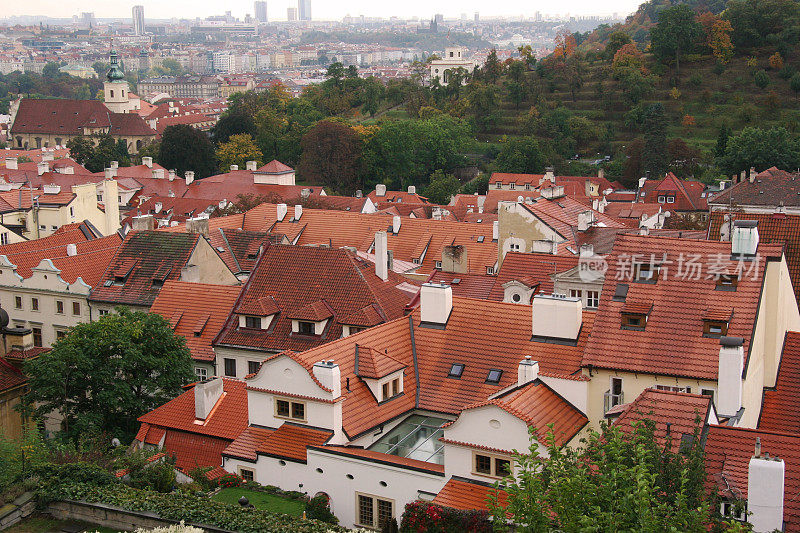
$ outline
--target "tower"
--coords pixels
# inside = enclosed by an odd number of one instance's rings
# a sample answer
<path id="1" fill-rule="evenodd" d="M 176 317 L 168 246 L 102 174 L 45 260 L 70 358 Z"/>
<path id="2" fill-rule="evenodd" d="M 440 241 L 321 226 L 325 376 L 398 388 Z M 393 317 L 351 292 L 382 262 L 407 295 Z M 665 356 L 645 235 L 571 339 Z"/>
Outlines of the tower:
<path id="1" fill-rule="evenodd" d="M 264 23 L 268 22 L 267 9 L 267 1 L 255 1 L 254 5 L 255 19 L 260 23 Z"/>
<path id="2" fill-rule="evenodd" d="M 120 67 L 119 58 L 116 51 L 112 50 L 110 54 L 110 68 L 106 75 L 106 80 L 104 83 L 104 102 L 106 106 L 111 112 L 118 113 L 126 113 L 130 110 L 129 91 L 129 87 L 127 82 L 124 78 L 124 73 Z"/>
<path id="3" fill-rule="evenodd" d="M 132 9 L 132 14 L 134 34 L 138 36 L 145 34 L 144 11 L 144 7 L 141 5 L 135 5 Z"/>
<path id="4" fill-rule="evenodd" d="M 311 0 L 298 0 L 299 14 L 299 21 L 311 21 Z"/>

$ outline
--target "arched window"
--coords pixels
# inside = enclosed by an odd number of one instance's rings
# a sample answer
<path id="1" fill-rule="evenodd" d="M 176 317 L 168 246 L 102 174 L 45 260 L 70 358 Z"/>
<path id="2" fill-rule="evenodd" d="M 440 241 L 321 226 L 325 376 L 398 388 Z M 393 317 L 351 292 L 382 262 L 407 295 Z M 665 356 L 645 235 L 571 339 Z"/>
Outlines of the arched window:
<path id="1" fill-rule="evenodd" d="M 114 89 L 110 90 L 110 97 L 113 98 L 114 96 L 114 90 L 112 90 Z"/>
<path id="2" fill-rule="evenodd" d="M 445 84 L 449 83 L 450 75 L 450 70 L 448 69 L 447 68 L 444 72 L 444 82 Z"/>

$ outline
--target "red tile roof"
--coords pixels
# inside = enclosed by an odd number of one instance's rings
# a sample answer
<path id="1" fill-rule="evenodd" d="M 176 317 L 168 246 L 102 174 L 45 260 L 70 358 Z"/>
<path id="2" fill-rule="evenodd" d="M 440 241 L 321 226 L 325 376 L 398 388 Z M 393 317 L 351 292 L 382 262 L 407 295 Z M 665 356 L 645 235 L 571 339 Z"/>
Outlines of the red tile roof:
<path id="1" fill-rule="evenodd" d="M 717 291 L 713 272 L 735 272 L 739 262 L 731 260 L 731 244 L 709 241 L 626 235 L 619 235 L 611 255 L 606 258 L 608 264 L 599 309 L 590 341 L 583 359 L 583 365 L 642 373 L 716 380 L 718 371 L 719 339 L 703 335 L 703 317 L 706 309 L 733 308 L 733 317 L 728 326 L 728 335 L 744 338 L 745 358 L 749 355 L 750 341 L 756 318 L 767 260 L 781 258 L 781 248 L 775 245 L 759 244 L 758 253 L 761 259 L 756 273 L 745 270 L 756 265 L 756 261 L 744 263 L 744 271 L 735 291 Z M 621 329 L 621 314 L 626 303 L 612 300 L 619 284 L 628 284 L 627 302 L 653 302 L 644 331 Z M 631 282 L 631 261 L 650 263 L 652 257 L 658 262 L 666 256 L 668 263 L 656 283 Z M 702 270 L 696 277 L 688 270 L 691 258 Z M 681 331 L 684 335 L 676 336 L 674 331 Z"/>
<path id="2" fill-rule="evenodd" d="M 800 206 L 800 183 L 797 172 L 788 172 L 772 167 L 757 174 L 751 184 L 748 177 L 715 195 L 709 199 L 709 203 L 726 206 L 730 205 L 737 206 Z"/>
<path id="3" fill-rule="evenodd" d="M 50 347 L 33 347 L 24 350 L 16 349 L 12 349 L 5 354 L 5 360 L 10 361 L 23 362 L 27 360 L 36 358 L 43 353 L 49 352 L 52 348 Z"/>
<path id="4" fill-rule="evenodd" d="M 483 274 L 464 274 L 435 270 L 428 280 L 434 283 L 445 283 L 451 286 L 454 296 L 482 299 L 487 299 L 492 291 L 496 281 L 496 277 Z"/>
<path id="5" fill-rule="evenodd" d="M 2 357 L 0 357 L 0 392 L 2 392 L 25 385 L 27 380 L 23 373 L 9 363 Z"/>
<path id="6" fill-rule="evenodd" d="M 261 441 L 256 450 L 257 454 L 277 457 L 303 463 L 307 461 L 307 447 L 321 445 L 328 441 L 333 434 L 332 431 L 299 425 L 287 421 L 276 430 L 270 433 Z"/>
<path id="7" fill-rule="evenodd" d="M 446 507 L 462 510 L 488 510 L 490 499 L 496 490 L 493 485 L 463 478 L 456 476 L 452 476 L 434 499 L 433 503 Z M 508 503 L 506 491 L 501 490 L 497 490 L 497 500 L 498 504 L 504 507 Z"/>
<path id="8" fill-rule="evenodd" d="M 155 137 L 156 133 L 138 114 L 132 113 L 109 113 L 111 127 L 109 132 L 111 135 L 126 136 L 146 136 Z"/>
<path id="9" fill-rule="evenodd" d="M 775 387 L 765 389 L 758 425 L 759 429 L 796 433 L 800 433 L 800 332 L 787 332 L 784 342 Z"/>
<path id="10" fill-rule="evenodd" d="M 800 435 L 785 433 L 710 425 L 705 446 L 706 472 L 710 486 L 718 489 L 724 496 L 740 498 L 748 498 L 748 474 L 749 462 L 754 453 L 756 438 L 760 438 L 762 453 L 780 457 L 785 463 L 784 511 L 785 531 L 800 531 L 800 498 L 795 497 L 800 493 Z"/>
<path id="11" fill-rule="evenodd" d="M 257 172 L 262 173 L 276 174 L 283 173 L 293 172 L 294 169 L 277 160 L 273 160 L 268 163 L 257 169 Z"/>
<path id="12" fill-rule="evenodd" d="M 213 361 L 215 356 L 212 346 L 212 342 L 226 322 L 241 291 L 241 286 L 225 286 L 184 282 L 175 280 L 166 282 L 153 303 L 150 312 L 162 315 L 165 319 L 170 320 L 177 315 L 177 319 L 172 326 L 175 333 L 185 338 L 187 347 L 195 360 L 206 361 Z"/>
<path id="13" fill-rule="evenodd" d="M 383 352 L 365 346 L 363 347 L 356 344 L 355 374 L 360 377 L 371 379 L 379 379 L 407 367 L 407 365 L 391 356 L 386 348 Z"/>
<path id="14" fill-rule="evenodd" d="M 675 203 L 663 203 L 664 210 L 689 211 L 708 211 L 707 199 L 704 195 L 705 185 L 699 181 L 684 180 L 677 178 L 673 173 L 669 173 L 661 180 L 647 180 L 640 191 L 639 201 L 646 203 L 659 203 L 658 198 L 662 196 L 675 196 Z"/>
<path id="15" fill-rule="evenodd" d="M 281 237 L 264 232 L 246 231 L 239 229 L 230 229 L 221 227 L 209 232 L 209 241 L 232 272 L 237 273 L 251 272 L 255 265 L 262 250 L 270 244 L 277 244 L 281 242 Z M 214 225 L 210 219 L 209 226 Z"/>
<path id="16" fill-rule="evenodd" d="M 543 198 L 531 204 L 522 204 L 527 210 L 559 234 L 566 239 L 573 239 L 573 234 L 577 232 L 579 214 L 589 211 L 592 212 L 595 220 L 594 224 L 601 227 L 626 228 L 625 224 L 605 214 L 593 210 L 586 205 L 568 197 L 562 197 L 551 200 Z"/>
<path id="17" fill-rule="evenodd" d="M 222 464 L 222 453 L 231 441 L 224 439 L 180 431 L 167 430 L 163 448 L 164 452 L 176 458 L 176 467 L 186 473 L 198 467 L 216 467 Z"/>
<path id="18" fill-rule="evenodd" d="M 632 403 L 625 406 L 624 410 L 615 423 L 622 431 L 629 433 L 633 431 L 633 423 L 645 419 L 655 422 L 655 436 L 660 445 L 664 445 L 668 437 L 671 443 L 671 447 L 675 452 L 679 449 L 682 435 L 692 435 L 696 433 L 701 437 L 711 409 L 711 401 L 709 396 L 658 390 L 654 389 L 645 389 Z"/>
<path id="19" fill-rule="evenodd" d="M 110 127 L 109 110 L 100 100 L 38 99 L 23 98 L 20 102 L 13 126 L 13 133 L 48 134 L 70 136 L 83 134 L 85 129 L 95 129 L 106 128 Z"/>
<path id="20" fill-rule="evenodd" d="M 554 287 L 553 275 L 557 273 L 563 273 L 577 266 L 580 258 L 576 255 L 558 255 L 539 253 L 507 252 L 500 269 L 496 276 L 496 280 L 488 299 L 502 301 L 504 297 L 504 284 L 513 280 L 521 281 L 530 287 L 538 286 L 536 293 L 552 294 Z"/>
<path id="21" fill-rule="evenodd" d="M 256 450 L 269 434 L 275 431 L 274 429 L 255 426 L 249 426 L 223 451 L 223 455 L 247 460 L 256 462 L 257 458 Z"/>
<path id="22" fill-rule="evenodd" d="M 316 198 L 323 192 L 322 187 L 315 186 L 263 184 L 254 182 L 254 172 L 246 170 L 237 170 L 194 181 L 187 189 L 183 196 L 187 198 L 201 198 L 219 201 L 225 199 L 231 202 L 237 202 L 239 196 L 250 195 L 256 197 L 262 197 L 265 201 L 276 202 L 276 203 L 300 198 L 303 189 L 309 189 L 311 195 Z"/>

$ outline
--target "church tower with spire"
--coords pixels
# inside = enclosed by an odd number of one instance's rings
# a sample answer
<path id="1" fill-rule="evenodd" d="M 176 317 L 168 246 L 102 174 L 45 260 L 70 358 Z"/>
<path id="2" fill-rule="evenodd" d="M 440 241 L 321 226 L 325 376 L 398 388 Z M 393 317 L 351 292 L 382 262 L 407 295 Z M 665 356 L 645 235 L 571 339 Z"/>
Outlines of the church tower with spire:
<path id="1" fill-rule="evenodd" d="M 124 78 L 124 73 L 119 64 L 119 58 L 116 52 L 112 49 L 110 53 L 110 67 L 106 75 L 106 80 L 104 83 L 104 103 L 109 110 L 115 113 L 127 113 L 131 111 L 132 107 L 129 96 L 129 87 L 128 83 Z"/>

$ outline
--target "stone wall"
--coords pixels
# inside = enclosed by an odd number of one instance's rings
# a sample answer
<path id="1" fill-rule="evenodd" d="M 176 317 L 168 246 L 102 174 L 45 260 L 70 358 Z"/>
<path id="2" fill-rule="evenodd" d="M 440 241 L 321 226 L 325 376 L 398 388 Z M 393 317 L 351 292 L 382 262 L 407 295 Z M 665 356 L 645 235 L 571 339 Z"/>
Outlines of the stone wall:
<path id="1" fill-rule="evenodd" d="M 35 501 L 32 493 L 24 493 L 11 503 L 0 507 L 0 531 L 12 526 L 28 516 L 35 510 Z"/>

